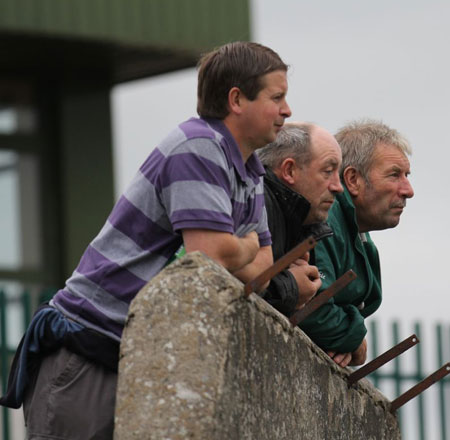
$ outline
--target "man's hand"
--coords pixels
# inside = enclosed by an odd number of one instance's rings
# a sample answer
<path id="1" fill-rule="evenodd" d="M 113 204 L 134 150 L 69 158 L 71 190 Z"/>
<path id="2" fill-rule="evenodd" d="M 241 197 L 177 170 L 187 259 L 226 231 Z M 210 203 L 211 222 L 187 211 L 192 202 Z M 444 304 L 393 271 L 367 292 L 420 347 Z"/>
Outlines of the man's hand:
<path id="1" fill-rule="evenodd" d="M 366 360 L 367 356 L 367 342 L 365 338 L 358 348 L 352 353 L 337 353 L 333 351 L 328 351 L 327 354 L 332 358 L 334 362 L 342 367 L 351 366 L 355 366 L 364 364 Z"/>
<path id="2" fill-rule="evenodd" d="M 303 307 L 316 293 L 321 286 L 322 283 L 320 279 L 317 267 L 309 265 L 307 261 L 308 256 L 298 259 L 290 265 L 289 270 L 292 274 L 297 282 L 299 294 L 298 300 L 296 308 L 297 310 Z"/>
<path id="3" fill-rule="evenodd" d="M 367 358 L 367 343 L 366 339 L 364 339 L 361 344 L 352 354 L 352 359 L 349 365 L 354 366 L 361 365 L 365 363 Z"/>
<path id="4" fill-rule="evenodd" d="M 337 353 L 333 351 L 328 351 L 327 354 L 332 358 L 334 362 L 342 367 L 345 367 L 350 364 L 350 363 L 352 359 L 352 353 Z"/>

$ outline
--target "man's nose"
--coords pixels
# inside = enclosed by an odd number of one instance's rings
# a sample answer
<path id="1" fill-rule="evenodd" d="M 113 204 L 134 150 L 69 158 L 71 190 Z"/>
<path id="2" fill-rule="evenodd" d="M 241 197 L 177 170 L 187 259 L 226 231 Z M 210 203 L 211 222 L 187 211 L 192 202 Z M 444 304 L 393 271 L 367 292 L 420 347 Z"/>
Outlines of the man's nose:
<path id="1" fill-rule="evenodd" d="M 335 193 L 342 193 L 344 190 L 338 173 L 336 173 L 330 183 L 329 188 L 330 192 Z"/>
<path id="2" fill-rule="evenodd" d="M 286 100 L 284 104 L 284 105 L 281 109 L 281 113 L 285 118 L 289 118 L 290 117 L 292 113 L 290 108 Z"/>
<path id="3" fill-rule="evenodd" d="M 407 198 L 412 198 L 414 195 L 414 191 L 410 182 L 408 178 L 406 177 L 405 177 L 401 184 L 400 189 L 399 187 L 400 194 L 402 197 Z"/>

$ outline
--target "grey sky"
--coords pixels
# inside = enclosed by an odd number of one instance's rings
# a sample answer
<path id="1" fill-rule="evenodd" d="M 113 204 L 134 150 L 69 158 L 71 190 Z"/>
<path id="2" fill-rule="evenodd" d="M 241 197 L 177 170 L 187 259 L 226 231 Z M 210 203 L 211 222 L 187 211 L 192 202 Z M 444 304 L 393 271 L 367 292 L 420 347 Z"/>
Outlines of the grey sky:
<path id="1" fill-rule="evenodd" d="M 450 2 L 433 0 L 333 1 L 253 0 L 253 39 L 275 49 L 290 66 L 288 101 L 293 112 L 292 120 L 305 120 L 317 123 L 333 132 L 351 119 L 364 117 L 377 118 L 402 132 L 411 142 L 413 148 L 411 180 L 417 195 L 409 202 L 398 228 L 372 234 L 381 253 L 384 301 L 376 316 L 380 318 L 422 318 L 449 322 L 450 287 L 443 276 L 448 269 L 447 256 L 449 241 L 446 231 L 450 210 L 447 185 L 450 138 L 448 123 L 450 115 L 450 62 L 448 58 L 450 10 Z M 196 71 L 188 70 L 148 80 L 138 81 L 116 88 L 112 96 L 114 108 L 117 192 L 121 192 L 152 148 L 179 122 L 195 114 Z"/>

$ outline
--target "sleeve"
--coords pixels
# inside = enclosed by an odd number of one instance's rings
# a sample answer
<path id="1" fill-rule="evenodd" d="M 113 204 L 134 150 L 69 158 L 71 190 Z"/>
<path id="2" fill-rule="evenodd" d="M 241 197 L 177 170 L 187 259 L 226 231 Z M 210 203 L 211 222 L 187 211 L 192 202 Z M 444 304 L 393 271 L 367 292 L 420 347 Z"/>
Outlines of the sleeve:
<path id="1" fill-rule="evenodd" d="M 331 350 L 341 353 L 347 353 L 355 351 L 359 346 L 363 340 L 367 332 L 362 315 L 359 312 L 357 308 L 352 305 L 337 306 L 332 299 L 321 307 L 302 322 L 299 326 L 318 346 L 327 351 Z"/>
<path id="2" fill-rule="evenodd" d="M 259 242 L 261 247 L 266 246 L 268 246 L 272 244 L 271 234 L 269 230 L 268 223 L 266 208 L 264 205 L 262 208 L 262 214 L 259 219 L 259 221 L 256 227 L 256 231 L 258 235 L 259 239 Z M 264 199 L 262 196 L 262 200 L 264 203 Z"/>
<path id="3" fill-rule="evenodd" d="M 346 292 L 339 292 L 343 300 L 338 304 L 333 298 L 314 312 L 299 324 L 300 328 L 320 347 L 325 350 L 329 350 L 344 353 L 352 352 L 356 350 L 363 340 L 367 332 L 364 322 L 364 319 L 357 307 L 345 302 L 346 296 Z M 337 241 L 336 236 L 320 240 L 314 251 L 317 266 L 321 275 L 322 283 L 321 292 L 329 287 L 341 274 L 339 262 L 343 257 L 344 249 Z M 341 272 L 344 272 L 351 268 L 346 268 Z"/>
<path id="4" fill-rule="evenodd" d="M 174 230 L 191 229 L 199 228 L 234 233 L 234 224 L 232 216 L 232 206 L 230 197 L 231 189 L 230 178 L 226 159 L 220 147 L 211 139 L 193 139 L 185 142 L 179 153 L 172 153 L 165 159 L 159 172 L 158 187 L 161 200 Z M 196 154 L 196 148 L 201 144 L 201 151 L 209 151 L 208 156 Z"/>
<path id="5" fill-rule="evenodd" d="M 274 277 L 270 282 L 269 286 L 263 294 L 263 298 L 273 307 L 281 313 L 288 317 L 294 313 L 298 300 L 298 287 L 294 277 L 288 270 L 284 270 Z"/>

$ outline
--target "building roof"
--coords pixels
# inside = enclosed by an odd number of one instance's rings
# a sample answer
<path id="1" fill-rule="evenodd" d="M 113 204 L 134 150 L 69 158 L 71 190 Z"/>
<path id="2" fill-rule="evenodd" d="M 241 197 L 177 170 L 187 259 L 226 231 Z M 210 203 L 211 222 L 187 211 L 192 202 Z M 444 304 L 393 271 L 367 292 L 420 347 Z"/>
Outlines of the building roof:
<path id="1" fill-rule="evenodd" d="M 74 75 L 99 76 L 107 79 L 113 84 L 179 69 L 194 66 L 200 54 L 228 41 L 249 39 L 249 9 L 248 0 L 40 0 L 0 0 L 0 71 L 14 74 L 21 71 L 40 72 L 50 76 L 53 72 L 59 76 L 66 74 Z"/>

